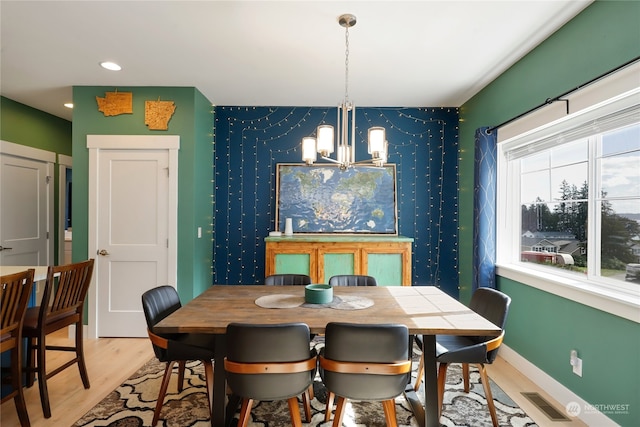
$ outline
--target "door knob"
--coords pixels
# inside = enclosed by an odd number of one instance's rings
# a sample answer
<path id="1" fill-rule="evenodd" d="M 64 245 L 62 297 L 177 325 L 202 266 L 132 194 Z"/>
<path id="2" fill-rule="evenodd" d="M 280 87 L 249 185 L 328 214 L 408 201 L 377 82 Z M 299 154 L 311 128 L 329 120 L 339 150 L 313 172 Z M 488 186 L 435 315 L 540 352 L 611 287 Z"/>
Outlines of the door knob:
<path id="1" fill-rule="evenodd" d="M 107 250 L 103 249 L 99 250 L 98 250 L 97 254 L 103 256 L 108 256 L 109 254 Z"/>
<path id="2" fill-rule="evenodd" d="M 6 247 L 0 246 L 0 251 L 5 250 L 10 250 L 13 248 L 9 247 Z"/>

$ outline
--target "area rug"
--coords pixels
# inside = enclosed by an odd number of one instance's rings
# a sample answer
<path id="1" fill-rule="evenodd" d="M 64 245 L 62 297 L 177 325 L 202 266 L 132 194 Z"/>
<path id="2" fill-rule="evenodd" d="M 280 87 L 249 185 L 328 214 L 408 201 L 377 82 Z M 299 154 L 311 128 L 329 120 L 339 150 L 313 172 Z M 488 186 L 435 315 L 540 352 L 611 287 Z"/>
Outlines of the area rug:
<path id="1" fill-rule="evenodd" d="M 73 425 L 73 427 L 143 427 L 150 426 L 164 368 L 164 364 L 153 358 Z M 189 362 L 185 374 L 185 385 L 182 393 L 177 393 L 177 368 L 175 368 L 158 424 L 161 427 L 201 427 L 210 426 L 203 368 L 201 362 Z M 470 393 L 464 393 L 460 365 L 451 364 L 448 371 L 443 412 L 440 422 L 445 427 L 480 427 L 492 425 L 478 371 L 472 366 L 470 376 L 471 388 Z M 384 415 L 381 404 L 376 402 L 350 402 L 344 417 L 343 427 L 372 427 L 385 426 Z M 537 425 L 494 383 L 490 382 L 500 426 L 519 427 L 532 427 Z M 278 427 L 291 425 L 286 401 L 278 402 L 257 402 L 252 409 L 250 427 Z M 312 401 L 312 419 L 310 423 L 302 423 L 306 427 L 329 427 L 331 423 L 324 423 L 324 412 L 327 393 L 318 376 L 314 384 L 315 397 Z M 396 399 L 398 425 L 402 427 L 419 427 L 407 402 L 402 395 Z M 415 378 L 419 351 L 416 347 L 413 377 Z M 417 394 L 424 403 L 424 386 Z M 230 425 L 235 426 L 237 422 L 237 415 Z"/>

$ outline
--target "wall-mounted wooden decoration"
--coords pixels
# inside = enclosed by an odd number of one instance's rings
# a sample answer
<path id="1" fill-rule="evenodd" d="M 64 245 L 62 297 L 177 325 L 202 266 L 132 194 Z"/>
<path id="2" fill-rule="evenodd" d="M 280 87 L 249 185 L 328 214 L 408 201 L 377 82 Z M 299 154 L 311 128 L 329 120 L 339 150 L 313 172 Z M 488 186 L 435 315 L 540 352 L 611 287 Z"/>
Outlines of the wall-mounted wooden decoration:
<path id="1" fill-rule="evenodd" d="M 145 123 L 150 130 L 168 130 L 168 123 L 172 117 L 172 116 L 175 111 L 176 107 L 173 101 L 145 101 Z"/>
<path id="2" fill-rule="evenodd" d="M 115 92 L 106 92 L 104 98 L 96 97 L 99 111 L 103 112 L 104 116 L 113 116 L 123 114 L 133 114 L 132 99 L 132 92 Z"/>

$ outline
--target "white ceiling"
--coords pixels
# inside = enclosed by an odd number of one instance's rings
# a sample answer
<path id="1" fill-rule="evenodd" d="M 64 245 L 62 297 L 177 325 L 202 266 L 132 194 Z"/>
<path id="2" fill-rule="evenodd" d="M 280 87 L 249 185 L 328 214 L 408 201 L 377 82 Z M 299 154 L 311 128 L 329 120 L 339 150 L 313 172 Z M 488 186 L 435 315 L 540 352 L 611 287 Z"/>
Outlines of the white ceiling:
<path id="1" fill-rule="evenodd" d="M 589 5 L 592 1 L 524 0 L 480 1 L 197 1 L 176 0 L 172 1 L 0 1 L 1 44 L 0 59 L 1 95 L 71 121 L 71 111 L 62 106 L 72 98 L 72 86 L 196 86 L 214 105 L 297 106 L 335 106 L 343 99 L 345 87 L 345 31 L 337 22 L 337 17 L 345 12 L 355 14 L 359 22 L 350 30 L 349 97 L 359 106 L 428 107 L 455 107 L 461 105 L 551 34 Z M 100 68 L 98 63 L 105 60 L 115 61 L 124 68 L 113 73 Z"/>

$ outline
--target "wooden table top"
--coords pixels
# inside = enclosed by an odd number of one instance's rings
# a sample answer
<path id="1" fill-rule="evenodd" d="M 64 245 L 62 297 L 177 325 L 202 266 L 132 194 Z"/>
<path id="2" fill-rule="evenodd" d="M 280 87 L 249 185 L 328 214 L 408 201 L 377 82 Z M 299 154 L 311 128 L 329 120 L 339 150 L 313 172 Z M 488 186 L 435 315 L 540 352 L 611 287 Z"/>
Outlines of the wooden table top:
<path id="1" fill-rule="evenodd" d="M 373 306 L 364 309 L 342 310 L 326 307 L 321 308 L 300 306 L 292 308 L 264 308 L 256 305 L 255 300 L 262 296 L 279 294 L 304 297 L 304 286 L 224 285 L 215 285 L 158 323 L 154 329 L 158 333 L 203 333 L 224 334 L 229 323 L 234 322 L 264 324 L 303 322 L 309 326 L 311 333 L 324 333 L 327 322 L 335 321 L 368 324 L 399 323 L 407 325 L 410 334 L 433 334 L 498 336 L 501 331 L 498 327 L 434 286 L 408 287 L 334 287 L 334 296 L 359 296 L 373 300 Z"/>

